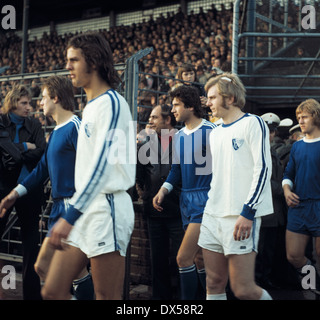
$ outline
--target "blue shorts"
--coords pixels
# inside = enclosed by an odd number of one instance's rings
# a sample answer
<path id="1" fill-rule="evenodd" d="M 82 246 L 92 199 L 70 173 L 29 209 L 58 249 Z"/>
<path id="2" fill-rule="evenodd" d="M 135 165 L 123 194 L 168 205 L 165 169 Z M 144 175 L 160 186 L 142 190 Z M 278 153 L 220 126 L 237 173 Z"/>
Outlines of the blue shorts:
<path id="1" fill-rule="evenodd" d="M 201 223 L 204 210 L 206 203 L 208 199 L 208 195 L 209 187 L 204 189 L 200 189 L 182 190 L 180 197 L 180 208 L 182 219 L 183 227 L 185 230 L 189 223 Z"/>
<path id="2" fill-rule="evenodd" d="M 66 213 L 69 206 L 69 198 L 61 198 L 63 199 L 54 200 L 53 203 L 49 217 L 48 222 L 48 231 L 47 236 L 50 236 L 50 233 L 53 226 L 59 219 L 60 217 L 64 217 Z"/>
<path id="3" fill-rule="evenodd" d="M 288 212 L 287 226 L 287 230 L 292 232 L 299 233 L 315 237 L 320 237 L 320 200 L 309 200 L 307 201 L 301 201 L 297 207 L 289 207 Z"/>

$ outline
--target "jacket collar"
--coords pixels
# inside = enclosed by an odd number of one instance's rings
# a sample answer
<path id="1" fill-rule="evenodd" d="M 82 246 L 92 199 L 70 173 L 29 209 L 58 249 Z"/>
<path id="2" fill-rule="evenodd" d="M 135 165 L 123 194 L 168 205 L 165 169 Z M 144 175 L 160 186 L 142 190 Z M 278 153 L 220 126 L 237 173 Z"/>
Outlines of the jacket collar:
<path id="1" fill-rule="evenodd" d="M 6 114 L 2 116 L 2 125 L 0 122 L 0 126 L 7 127 L 8 127 L 15 124 L 10 120 L 9 114 Z M 29 133 L 30 132 L 32 131 L 32 123 L 31 118 L 28 117 L 26 117 L 23 125 Z"/>

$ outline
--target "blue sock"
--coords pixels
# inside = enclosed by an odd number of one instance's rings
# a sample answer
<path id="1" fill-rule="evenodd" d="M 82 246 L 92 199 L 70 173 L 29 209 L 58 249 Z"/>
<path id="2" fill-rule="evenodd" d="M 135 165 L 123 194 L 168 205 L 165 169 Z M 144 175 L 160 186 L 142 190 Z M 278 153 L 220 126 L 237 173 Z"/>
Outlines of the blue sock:
<path id="1" fill-rule="evenodd" d="M 206 291 L 206 275 L 205 268 L 202 269 L 198 269 L 197 271 L 199 280 L 203 289 Z"/>
<path id="2" fill-rule="evenodd" d="M 80 279 L 74 280 L 73 283 L 73 294 L 77 300 L 93 300 L 94 298 L 94 290 L 92 278 L 90 273 L 87 274 L 87 275 Z"/>
<path id="3" fill-rule="evenodd" d="M 184 300 L 195 300 L 196 298 L 197 291 L 198 285 L 198 277 L 196 268 L 195 264 L 191 266 L 187 267 L 179 267 L 180 282 L 181 290 L 181 299 Z"/>

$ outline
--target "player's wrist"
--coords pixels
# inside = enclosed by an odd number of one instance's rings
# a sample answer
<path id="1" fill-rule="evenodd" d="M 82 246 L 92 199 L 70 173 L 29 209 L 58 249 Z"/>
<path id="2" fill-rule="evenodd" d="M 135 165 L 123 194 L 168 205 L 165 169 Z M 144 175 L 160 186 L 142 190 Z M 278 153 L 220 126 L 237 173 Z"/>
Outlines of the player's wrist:
<path id="1" fill-rule="evenodd" d="M 245 204 L 243 207 L 242 212 L 239 214 L 242 216 L 252 221 L 253 221 L 255 216 L 256 210 L 251 208 L 247 205 Z"/>

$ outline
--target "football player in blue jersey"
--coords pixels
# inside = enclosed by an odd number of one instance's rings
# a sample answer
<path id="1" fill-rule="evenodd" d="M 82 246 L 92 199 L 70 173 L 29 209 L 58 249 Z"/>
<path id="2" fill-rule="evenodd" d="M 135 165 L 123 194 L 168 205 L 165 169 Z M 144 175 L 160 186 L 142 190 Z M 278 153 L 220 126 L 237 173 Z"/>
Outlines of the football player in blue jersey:
<path id="1" fill-rule="evenodd" d="M 315 247 L 318 257 L 320 257 L 320 156 L 320 105 L 315 99 L 309 99 L 302 102 L 296 109 L 296 116 L 302 132 L 306 137 L 294 143 L 291 150 L 288 164 L 285 170 L 284 177 L 282 183 L 287 204 L 289 207 L 288 212 L 286 236 L 286 243 L 287 257 L 289 261 L 295 268 L 302 280 L 306 274 L 312 263 L 305 255 L 306 247 L 311 236 L 315 238 Z M 310 287 L 315 293 L 320 294 L 320 279 L 314 266 L 315 282 Z"/>
<path id="2" fill-rule="evenodd" d="M 36 187 L 41 186 L 50 178 L 52 188 L 51 193 L 53 203 L 51 211 L 49 216 L 47 237 L 44 239 L 35 265 L 35 269 L 44 284 L 50 263 L 54 254 L 55 250 L 49 243 L 50 236 L 52 227 L 62 215 L 64 216 L 69 205 L 69 199 L 73 194 L 75 190 L 74 185 L 74 175 L 75 159 L 77 146 L 78 132 L 80 125 L 80 119 L 73 113 L 74 107 L 74 100 L 73 87 L 70 80 L 63 76 L 52 76 L 44 80 L 42 91 L 42 99 L 40 104 L 44 111 L 45 116 L 52 116 L 56 123 L 56 125 L 51 135 L 45 152 L 35 169 L 23 180 L 2 201 L 0 205 L 0 211 L 1 215 L 14 204 L 17 199 L 33 191 Z M 93 288 L 91 276 L 88 272 L 87 268 L 83 268 L 74 283 L 76 287 L 74 291 L 75 296 L 80 300 L 87 300 L 93 298 Z"/>
<path id="3" fill-rule="evenodd" d="M 154 208 L 161 212 L 162 208 L 161 204 L 165 196 L 175 187 L 182 186 L 180 198 L 180 207 L 183 225 L 185 232 L 183 240 L 177 255 L 177 261 L 179 268 L 181 292 L 181 298 L 184 300 L 191 300 L 196 299 L 199 279 L 205 290 L 205 273 L 201 250 L 197 243 L 199 235 L 203 212 L 206 201 L 212 175 L 210 164 L 211 163 L 208 139 L 210 133 L 216 125 L 202 118 L 203 111 L 200 100 L 199 93 L 195 87 L 182 85 L 170 93 L 173 107 L 172 112 L 178 122 L 183 122 L 186 126 L 177 132 L 174 138 L 174 162 L 166 181 L 159 190 L 153 201 Z"/>

